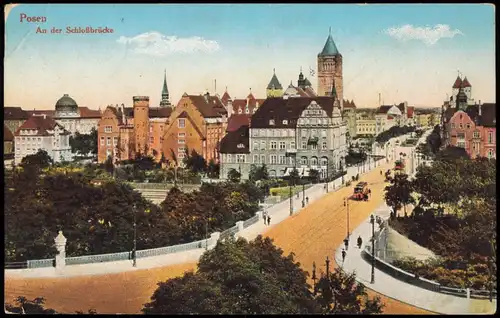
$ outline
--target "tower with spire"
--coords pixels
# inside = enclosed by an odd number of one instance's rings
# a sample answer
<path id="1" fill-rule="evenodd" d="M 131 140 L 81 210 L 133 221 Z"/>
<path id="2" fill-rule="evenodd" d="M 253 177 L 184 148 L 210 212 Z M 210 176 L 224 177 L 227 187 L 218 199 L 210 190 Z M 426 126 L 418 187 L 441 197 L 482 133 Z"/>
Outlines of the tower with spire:
<path id="1" fill-rule="evenodd" d="M 164 75 L 164 80 L 161 97 L 160 107 L 171 107 L 171 104 L 169 98 L 169 94 L 166 77 L 166 70 L 165 68 Z"/>
<path id="2" fill-rule="evenodd" d="M 340 54 L 332 37 L 330 28 L 329 34 L 322 51 L 318 54 L 317 59 L 318 88 L 317 91 L 318 96 L 330 96 L 332 91 L 332 85 L 335 85 L 336 92 L 341 105 L 342 107 L 343 95 L 343 84 L 342 61 L 342 55 Z"/>
<path id="3" fill-rule="evenodd" d="M 281 97 L 283 94 L 283 88 L 277 77 L 275 73 L 275 69 L 273 69 L 273 75 L 267 87 L 266 91 L 267 97 Z"/>

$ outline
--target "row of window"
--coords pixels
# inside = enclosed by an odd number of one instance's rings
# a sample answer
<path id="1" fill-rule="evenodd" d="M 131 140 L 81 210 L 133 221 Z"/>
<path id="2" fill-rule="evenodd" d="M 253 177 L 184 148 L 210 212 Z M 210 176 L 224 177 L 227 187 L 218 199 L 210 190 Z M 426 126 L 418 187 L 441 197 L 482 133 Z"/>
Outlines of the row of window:
<path id="1" fill-rule="evenodd" d="M 252 132 L 252 136 L 255 137 L 294 137 L 296 132 L 292 129 L 253 129 Z M 317 136 L 318 130 L 314 129 L 309 130 L 305 129 L 301 129 L 301 136 L 306 138 L 309 134 L 313 137 Z M 319 132 L 321 133 L 321 137 L 326 137 L 327 135 L 327 129 L 323 129 Z"/>
<path id="2" fill-rule="evenodd" d="M 111 140 L 112 140 L 111 137 L 108 137 L 106 138 L 102 136 L 100 138 L 100 145 L 103 146 L 105 145 L 110 146 L 112 145 Z M 113 145 L 118 145 L 118 137 L 113 137 Z"/>
<path id="3" fill-rule="evenodd" d="M 285 150 L 287 149 L 286 145 L 286 141 L 275 142 L 277 141 L 270 141 L 269 144 L 269 150 L 275 150 L 279 149 L 281 150 Z M 253 150 L 266 150 L 266 141 L 262 141 L 261 140 L 260 145 L 258 141 L 254 141 L 253 144 Z M 311 144 L 309 149 L 307 141 L 302 141 L 300 150 L 301 149 L 307 150 L 308 149 L 317 150 L 319 145 L 315 144 Z M 321 149 L 323 150 L 327 150 L 328 148 L 327 143 L 328 142 L 324 141 L 321 144 Z M 291 141 L 289 144 L 289 148 L 288 149 L 295 149 L 296 145 L 295 141 Z"/>
<path id="4" fill-rule="evenodd" d="M 267 163 L 272 164 L 279 164 L 283 165 L 288 164 L 293 165 L 295 164 L 293 156 L 288 158 L 284 155 L 269 155 L 269 160 Z M 316 157 L 312 157 L 309 159 L 306 157 L 300 157 L 300 165 L 310 165 L 315 166 L 321 163 L 321 166 L 326 166 L 328 163 L 328 158 L 323 156 L 320 160 Z M 266 164 L 266 159 L 266 155 L 253 155 L 253 159 L 252 164 Z M 235 163 L 247 163 L 247 154 L 235 154 Z M 227 154 L 225 162 L 228 163 L 232 163 L 233 158 L 231 154 Z"/>
<path id="5" fill-rule="evenodd" d="M 493 143 L 493 134 L 494 133 L 490 132 L 488 134 L 488 142 L 489 144 Z M 461 132 L 458 132 L 457 134 L 457 138 L 460 139 L 465 139 L 465 133 Z M 478 131 L 474 131 L 473 134 L 473 138 L 480 138 L 480 132 Z"/>
<path id="6" fill-rule="evenodd" d="M 23 137 L 19 138 L 21 141 L 22 144 L 24 141 L 28 141 L 28 142 L 32 140 L 33 141 L 41 141 L 41 137 Z"/>

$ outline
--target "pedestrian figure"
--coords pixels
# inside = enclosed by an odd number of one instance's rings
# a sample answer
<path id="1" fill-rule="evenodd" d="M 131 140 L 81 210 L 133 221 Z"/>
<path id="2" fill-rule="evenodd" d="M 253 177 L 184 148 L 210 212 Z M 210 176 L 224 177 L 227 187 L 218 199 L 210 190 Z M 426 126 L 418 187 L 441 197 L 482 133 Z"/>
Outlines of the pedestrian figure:
<path id="1" fill-rule="evenodd" d="M 301 198 L 300 197 L 300 195 L 298 191 L 296 195 L 297 199 Z"/>
<path id="2" fill-rule="evenodd" d="M 341 253 L 342 255 L 342 262 L 344 262 L 345 261 L 346 253 L 346 252 L 343 248 Z"/>
<path id="3" fill-rule="evenodd" d="M 267 219 L 267 225 L 270 225 L 271 218 L 268 214 Z"/>
<path id="4" fill-rule="evenodd" d="M 306 197 L 306 204 L 308 204 L 309 199 L 310 198 Z"/>
<path id="5" fill-rule="evenodd" d="M 347 237 L 345 240 L 344 238 L 344 241 L 345 249 L 348 250 L 349 241 Z"/>
<path id="6" fill-rule="evenodd" d="M 360 235 L 357 240 L 358 249 L 359 248 L 361 248 L 362 244 L 362 239 Z"/>

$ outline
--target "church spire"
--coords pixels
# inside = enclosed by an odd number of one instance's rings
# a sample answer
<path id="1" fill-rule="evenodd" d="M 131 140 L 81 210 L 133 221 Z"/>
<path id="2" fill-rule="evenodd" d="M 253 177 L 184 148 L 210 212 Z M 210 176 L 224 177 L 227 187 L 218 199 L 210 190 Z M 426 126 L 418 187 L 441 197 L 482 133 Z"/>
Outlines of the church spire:
<path id="1" fill-rule="evenodd" d="M 169 100 L 169 94 L 166 77 L 166 68 L 164 71 L 164 81 L 163 85 L 161 101 L 160 103 L 160 107 L 164 107 L 171 106 L 171 104 Z"/>

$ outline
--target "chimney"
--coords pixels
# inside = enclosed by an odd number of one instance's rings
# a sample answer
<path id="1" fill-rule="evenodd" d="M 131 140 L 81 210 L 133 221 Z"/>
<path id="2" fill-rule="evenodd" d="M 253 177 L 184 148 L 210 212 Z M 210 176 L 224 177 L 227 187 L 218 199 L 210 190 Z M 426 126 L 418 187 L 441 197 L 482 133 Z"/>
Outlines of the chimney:
<path id="1" fill-rule="evenodd" d="M 478 113 L 480 117 L 482 114 L 482 109 L 480 101 L 479 103 L 479 113 Z"/>
<path id="2" fill-rule="evenodd" d="M 43 118 L 46 119 L 46 114 L 42 114 Z"/>
<path id="3" fill-rule="evenodd" d="M 210 94 L 207 89 L 207 93 L 206 91 L 204 98 L 205 96 L 205 100 L 208 104 L 209 100 Z"/>

